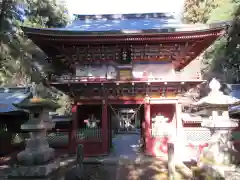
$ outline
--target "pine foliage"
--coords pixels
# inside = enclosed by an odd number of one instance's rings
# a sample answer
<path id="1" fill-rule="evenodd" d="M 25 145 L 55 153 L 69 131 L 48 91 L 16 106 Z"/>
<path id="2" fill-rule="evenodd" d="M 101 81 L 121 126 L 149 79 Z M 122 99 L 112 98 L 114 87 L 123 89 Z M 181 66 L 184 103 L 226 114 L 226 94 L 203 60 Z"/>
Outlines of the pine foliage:
<path id="1" fill-rule="evenodd" d="M 185 10 L 184 14 L 185 22 L 194 23 L 207 23 L 209 24 L 219 22 L 229 22 L 229 27 L 225 35 L 218 40 L 209 48 L 203 54 L 202 71 L 205 78 L 209 79 L 213 77 L 217 77 L 230 83 L 239 82 L 240 75 L 239 71 L 240 67 L 240 51 L 240 47 L 239 30 L 240 32 L 239 16 L 240 0 L 220 0 L 216 1 L 212 0 L 187 0 L 185 4 Z M 197 13 L 191 13 L 193 12 L 199 12 Z M 190 8 L 190 4 L 192 5 Z"/>
<path id="2" fill-rule="evenodd" d="M 3 86 L 29 86 L 33 81 L 38 84 L 43 96 L 54 98 L 58 100 L 62 98 L 62 94 L 56 91 L 53 92 L 51 89 L 44 87 L 42 82 L 46 79 L 46 73 L 51 70 L 45 61 L 45 54 L 32 42 L 26 37 L 24 35 L 21 29 L 21 26 L 25 26 L 42 28 L 63 27 L 69 22 L 68 14 L 65 7 L 56 4 L 55 0 L 1 0 L 0 3 L 0 84 Z"/>

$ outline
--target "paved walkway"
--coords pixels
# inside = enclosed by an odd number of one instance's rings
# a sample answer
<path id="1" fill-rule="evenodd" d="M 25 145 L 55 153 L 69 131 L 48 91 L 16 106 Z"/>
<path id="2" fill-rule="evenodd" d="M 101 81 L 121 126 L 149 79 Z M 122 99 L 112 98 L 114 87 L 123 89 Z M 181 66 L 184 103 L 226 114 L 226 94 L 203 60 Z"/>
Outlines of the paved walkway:
<path id="1" fill-rule="evenodd" d="M 85 166 L 90 175 L 84 175 L 87 177 L 92 176 L 91 179 L 96 180 L 106 180 L 104 179 L 113 180 L 159 180 L 159 179 L 163 180 L 167 178 L 167 170 L 166 165 L 164 162 L 148 157 L 144 156 L 141 152 L 140 140 L 141 136 L 138 134 L 118 134 L 114 137 L 113 142 L 114 146 L 113 150 L 109 156 L 104 158 L 104 161 L 110 160 L 112 162 L 116 162 L 113 166 L 113 164 L 104 163 L 99 165 L 89 165 L 89 167 Z M 95 175 L 92 173 L 95 172 Z"/>
<path id="2" fill-rule="evenodd" d="M 159 178 L 163 180 L 165 179 L 167 168 L 166 170 L 166 165 L 161 161 L 153 161 L 153 159 L 146 161 L 144 160 L 149 159 L 141 153 L 141 146 L 140 142 L 141 138 L 140 134 L 117 134 L 113 140 L 114 148 L 113 152 L 109 156 L 115 157 L 119 159 L 116 168 L 116 175 L 114 180 L 146 180 L 151 179 L 153 180 Z"/>
<path id="3" fill-rule="evenodd" d="M 140 145 L 141 136 L 138 134 L 118 134 L 114 137 L 113 142 L 113 146 L 114 146 L 113 150 L 109 156 L 110 157 L 123 158 L 127 158 L 133 160 L 135 160 L 140 154 L 141 143 Z"/>

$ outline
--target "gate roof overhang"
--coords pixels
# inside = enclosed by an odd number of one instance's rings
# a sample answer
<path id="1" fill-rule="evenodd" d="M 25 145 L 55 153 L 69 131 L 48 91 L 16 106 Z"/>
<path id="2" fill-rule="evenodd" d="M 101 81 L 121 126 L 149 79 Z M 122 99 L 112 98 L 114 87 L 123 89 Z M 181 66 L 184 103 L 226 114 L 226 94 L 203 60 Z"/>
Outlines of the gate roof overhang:
<path id="1" fill-rule="evenodd" d="M 101 19 L 98 19 L 98 16 L 80 16 L 73 24 L 63 28 L 41 28 L 43 29 L 36 28 L 22 27 L 24 32 L 35 44 L 41 48 L 54 63 L 52 61 L 53 67 L 57 62 L 61 65 L 61 57 L 65 57 L 69 48 L 76 51 L 77 56 L 78 47 L 93 45 L 125 44 L 147 44 L 156 43 L 160 45 L 169 44 L 173 44 L 173 47 L 180 44 L 185 43 L 185 49 L 181 50 L 181 56 L 175 57 L 174 62 L 175 69 L 179 70 L 183 68 L 199 55 L 202 51 L 208 47 L 220 36 L 224 33 L 224 28 L 226 27 L 226 23 L 219 23 L 208 25 L 197 25 L 181 24 L 174 22 L 174 20 L 159 13 L 150 13 L 146 14 L 121 15 L 119 19 L 118 16 L 114 17 L 114 15 L 101 15 Z M 176 52 L 169 52 L 168 58 L 173 57 Z M 73 61 L 69 57 L 68 60 L 63 63 L 68 64 L 74 64 L 74 62 L 66 62 L 68 61 Z M 177 52 L 180 48 L 175 48 Z"/>

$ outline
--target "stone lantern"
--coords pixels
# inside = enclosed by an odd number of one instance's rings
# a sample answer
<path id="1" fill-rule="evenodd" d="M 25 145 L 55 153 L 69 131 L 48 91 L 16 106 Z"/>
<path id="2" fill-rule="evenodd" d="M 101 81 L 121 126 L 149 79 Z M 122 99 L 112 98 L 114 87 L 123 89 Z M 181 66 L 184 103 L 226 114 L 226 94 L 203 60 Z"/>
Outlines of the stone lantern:
<path id="1" fill-rule="evenodd" d="M 208 128 L 211 133 L 211 137 L 208 143 L 208 148 L 205 149 L 201 155 L 200 160 L 200 164 L 210 162 L 213 164 L 230 165 L 232 162 L 234 156 L 235 158 L 236 152 L 234 149 L 233 144 L 231 140 L 232 136 L 231 131 L 238 126 L 238 121 L 230 118 L 228 112 L 229 106 L 235 105 L 240 103 L 240 100 L 230 96 L 224 94 L 220 90 L 220 83 L 214 78 L 209 85 L 211 91 L 207 96 L 199 100 L 199 101 L 193 104 L 200 109 L 205 111 L 210 117 L 202 122 L 202 127 Z"/>
<path id="2" fill-rule="evenodd" d="M 59 108 L 58 104 L 50 100 L 44 99 L 37 97 L 33 97 L 22 102 L 18 104 L 13 105 L 19 108 L 28 110 L 30 116 L 28 121 L 21 126 L 21 130 L 29 132 L 29 139 L 27 140 L 25 149 L 17 155 L 18 164 L 19 166 L 13 171 L 12 176 L 46 176 L 54 170 L 58 169 L 59 165 L 54 159 L 55 155 L 54 154 L 54 149 L 50 148 L 46 138 L 46 134 L 48 130 L 54 128 L 55 124 L 51 120 L 49 116 L 49 112 L 58 108 Z"/>

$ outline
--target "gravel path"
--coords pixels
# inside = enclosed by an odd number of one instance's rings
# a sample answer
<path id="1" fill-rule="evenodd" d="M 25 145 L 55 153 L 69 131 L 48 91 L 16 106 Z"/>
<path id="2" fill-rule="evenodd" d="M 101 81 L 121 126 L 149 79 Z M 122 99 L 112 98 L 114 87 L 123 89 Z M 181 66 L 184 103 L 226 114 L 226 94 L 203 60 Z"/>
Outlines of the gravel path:
<path id="1" fill-rule="evenodd" d="M 165 165 L 161 162 L 146 162 L 138 164 L 133 163 L 133 162 L 124 160 L 120 160 L 118 165 L 113 165 L 100 164 L 96 165 L 90 164 L 84 165 L 84 180 L 159 180 L 159 179 L 163 180 L 167 179 L 167 169 Z"/>
<path id="2" fill-rule="evenodd" d="M 116 165 L 96 164 L 88 164 L 84 165 L 84 180 L 116 180 L 116 173 L 117 167 Z"/>

